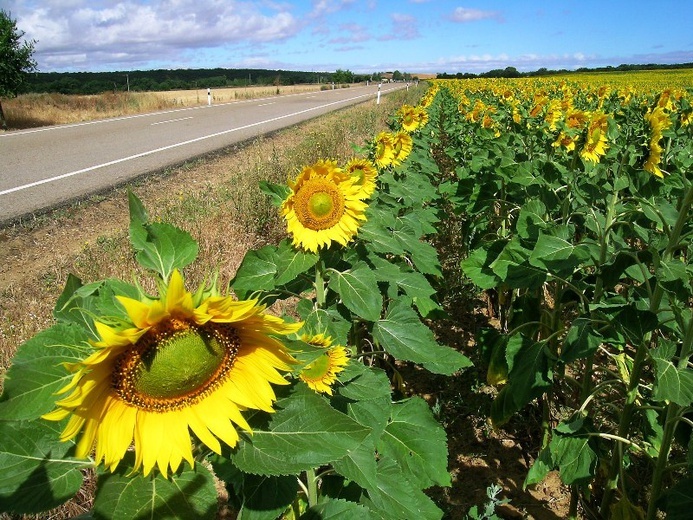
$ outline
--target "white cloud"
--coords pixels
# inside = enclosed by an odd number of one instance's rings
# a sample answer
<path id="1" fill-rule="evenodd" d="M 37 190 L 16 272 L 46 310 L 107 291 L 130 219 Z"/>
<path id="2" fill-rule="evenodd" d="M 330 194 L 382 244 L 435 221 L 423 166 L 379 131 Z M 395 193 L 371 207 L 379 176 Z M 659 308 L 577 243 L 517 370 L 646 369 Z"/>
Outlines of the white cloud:
<path id="1" fill-rule="evenodd" d="M 455 22 L 464 23 L 490 19 L 500 22 L 504 21 L 502 14 L 498 11 L 487 11 L 478 9 L 461 7 L 457 7 L 449 17 L 449 19 Z"/>
<path id="2" fill-rule="evenodd" d="M 183 49 L 211 48 L 251 43 L 277 42 L 296 35 L 304 26 L 286 4 L 264 4 L 256 2 L 212 0 L 156 0 L 146 3 L 129 0 L 122 2 L 72 0 L 69 6 L 56 2 L 41 3 L 33 9 L 30 1 L 20 5 L 25 11 L 17 13 L 18 23 L 28 38 L 37 39 L 35 55 L 41 69 L 64 68 L 72 54 L 76 64 L 92 61 L 93 67 L 102 59 L 126 63 L 131 55 L 133 64 L 179 58 Z"/>

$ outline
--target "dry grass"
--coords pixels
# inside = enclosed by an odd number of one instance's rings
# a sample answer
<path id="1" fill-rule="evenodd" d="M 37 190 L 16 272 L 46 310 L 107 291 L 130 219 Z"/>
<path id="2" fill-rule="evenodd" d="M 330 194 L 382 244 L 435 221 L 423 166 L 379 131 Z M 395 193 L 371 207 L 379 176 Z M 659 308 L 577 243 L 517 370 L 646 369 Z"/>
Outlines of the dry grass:
<path id="1" fill-rule="evenodd" d="M 197 89 L 162 92 L 118 92 L 95 95 L 33 94 L 27 94 L 3 101 L 3 106 L 9 129 L 20 129 L 59 124 L 66 124 L 183 107 L 200 106 L 208 103 L 207 89 Z M 250 87 L 214 89 L 211 91 L 213 103 L 222 103 L 243 100 L 314 91 L 319 90 L 322 85 L 314 84 L 307 85 Z"/>

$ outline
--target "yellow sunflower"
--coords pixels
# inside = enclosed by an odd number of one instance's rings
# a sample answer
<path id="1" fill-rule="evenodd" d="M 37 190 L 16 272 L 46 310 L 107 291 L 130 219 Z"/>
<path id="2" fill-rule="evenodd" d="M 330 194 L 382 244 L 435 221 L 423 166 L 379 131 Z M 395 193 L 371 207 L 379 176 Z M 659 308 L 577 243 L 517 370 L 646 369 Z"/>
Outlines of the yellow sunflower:
<path id="1" fill-rule="evenodd" d="M 383 131 L 376 136 L 375 143 L 375 163 L 380 168 L 384 168 L 390 165 L 395 157 L 395 153 L 393 141 L 393 136 L 391 133 Z"/>
<path id="2" fill-rule="evenodd" d="M 338 374 L 344 370 L 349 360 L 346 348 L 338 345 L 333 347 L 331 337 L 327 337 L 322 334 L 312 335 L 303 335 L 301 340 L 312 345 L 325 348 L 325 352 L 312 362 L 301 370 L 299 378 L 307 384 L 312 390 L 332 395 L 332 386 L 336 380 Z"/>
<path id="3" fill-rule="evenodd" d="M 402 129 L 408 132 L 413 132 L 419 127 L 420 123 L 415 107 L 405 104 L 398 110 L 397 115 L 400 121 Z"/>
<path id="4" fill-rule="evenodd" d="M 400 164 L 408 157 L 412 150 L 413 146 L 413 141 L 411 136 L 407 132 L 401 131 L 393 135 L 392 140 L 395 155 L 392 160 L 392 165 L 396 166 Z"/>
<path id="5" fill-rule="evenodd" d="M 303 325 L 285 323 L 282 319 L 264 313 L 264 308 L 256 300 L 238 301 L 219 293 L 215 287 L 201 288 L 194 294 L 186 291 L 182 275 L 176 269 L 168 284 L 162 284 L 159 298 L 153 299 L 143 295 L 138 299 L 116 297 L 127 313 L 127 320 L 94 321 L 100 340 L 92 342 L 95 352 L 70 368 L 75 372 L 71 382 L 59 392 L 70 394 L 56 402 L 56 409 L 45 415 L 45 419 L 57 421 L 70 417 L 61 437 L 64 442 L 80 434 L 76 455 L 83 459 L 95 449 L 95 460 L 114 471 L 134 441 L 135 470 L 148 475 L 155 465 L 164 476 L 177 470 L 183 460 L 194 465 L 190 431 L 211 450 L 221 454 L 220 440 L 232 448 L 239 440 L 237 427 L 251 431 L 241 412 L 250 408 L 272 412 L 275 395 L 271 384 L 287 384 L 280 371 L 289 371 L 294 361 L 285 348 L 273 335 L 286 335 L 297 331 Z"/>
<path id="6" fill-rule="evenodd" d="M 600 157 L 606 154 L 608 147 L 607 137 L 606 133 L 608 126 L 607 115 L 600 113 L 594 113 L 591 118 L 587 128 L 587 133 L 584 145 L 580 153 L 583 159 L 596 163 L 600 161 Z"/>
<path id="7" fill-rule="evenodd" d="M 345 175 L 343 170 L 336 168 L 331 172 L 324 174 L 318 172 L 311 166 L 307 166 L 299 174 L 294 182 L 289 182 L 290 192 L 282 204 L 280 211 L 287 223 L 287 231 L 293 236 L 293 245 L 314 252 L 323 247 L 329 247 L 333 241 L 343 245 L 348 244 L 356 234 L 361 222 L 365 220 L 365 211 L 367 204 L 361 200 L 361 185 L 356 185 L 356 179 Z"/>
<path id="8" fill-rule="evenodd" d="M 362 199 L 368 199 L 376 189 L 376 179 L 378 174 L 378 170 L 372 162 L 364 158 L 353 158 L 345 165 L 344 170 L 347 174 L 355 179 L 354 185 L 360 187 L 360 192 L 359 197 Z"/>
<path id="9" fill-rule="evenodd" d="M 660 168 L 661 158 L 663 150 L 660 142 L 663 136 L 663 131 L 667 129 L 671 126 L 672 122 L 670 118 L 662 107 L 659 106 L 652 111 L 646 114 L 645 118 L 650 126 L 650 132 L 649 155 L 644 164 L 643 168 L 647 171 L 658 177 L 663 178 L 664 174 Z"/>

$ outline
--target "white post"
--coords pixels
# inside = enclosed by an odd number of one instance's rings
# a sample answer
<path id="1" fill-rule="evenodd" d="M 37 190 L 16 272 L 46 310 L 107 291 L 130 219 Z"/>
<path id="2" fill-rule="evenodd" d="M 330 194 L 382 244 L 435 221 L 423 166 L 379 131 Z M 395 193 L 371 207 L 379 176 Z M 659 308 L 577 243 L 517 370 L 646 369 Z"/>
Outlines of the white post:
<path id="1" fill-rule="evenodd" d="M 207 96 L 208 106 L 211 106 L 212 102 L 211 93 L 211 88 L 208 88 L 207 91 Z"/>
<path id="2" fill-rule="evenodd" d="M 378 86 L 377 97 L 377 102 L 378 106 L 380 104 L 381 90 L 382 83 L 381 82 Z"/>

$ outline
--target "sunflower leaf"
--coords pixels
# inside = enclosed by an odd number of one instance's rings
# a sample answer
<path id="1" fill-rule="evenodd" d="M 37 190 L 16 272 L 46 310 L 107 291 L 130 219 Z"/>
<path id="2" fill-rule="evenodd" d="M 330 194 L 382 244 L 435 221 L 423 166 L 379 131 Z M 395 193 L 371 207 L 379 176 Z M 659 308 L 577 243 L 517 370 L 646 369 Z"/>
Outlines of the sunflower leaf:
<path id="1" fill-rule="evenodd" d="M 87 342 L 89 338 L 83 329 L 73 324 L 59 323 L 48 329 L 41 332 L 20 346 L 13 359 L 12 364 L 6 374 L 3 393 L 0 397 L 0 415 L 3 420 L 28 420 L 37 418 L 53 409 L 56 401 L 56 393 L 74 376 L 61 365 L 66 362 L 71 363 L 82 361 L 91 351 Z"/>
<path id="2" fill-rule="evenodd" d="M 442 517 L 443 513 L 425 493 L 414 485 L 406 477 L 392 459 L 386 458 L 378 461 L 377 488 L 368 490 L 368 499 L 364 499 L 364 504 L 371 509 L 378 512 L 384 520 L 399 520 L 403 518 L 413 518 L 425 520 L 436 520 Z"/>
<path id="3" fill-rule="evenodd" d="M 301 515 L 300 520 L 327 520 L 331 519 L 336 520 L 374 520 L 380 518 L 363 505 L 353 502 L 339 499 L 321 498 L 319 503 L 307 509 L 305 513 Z"/>
<path id="4" fill-rule="evenodd" d="M 373 333 L 376 342 L 383 348 L 398 359 L 420 363 L 430 371 L 441 374 L 450 375 L 462 368 L 471 366 L 471 361 L 464 355 L 449 347 L 438 344 L 431 330 L 422 323 L 417 314 L 403 298 L 391 304 L 385 317 L 374 324 Z"/>
<path id="5" fill-rule="evenodd" d="M 174 269 L 181 269 L 194 261 L 198 252 L 198 244 L 189 233 L 174 226 L 163 223 L 149 223 L 147 213 L 142 203 L 133 193 L 129 192 L 130 223 L 129 227 L 131 244 L 137 252 L 136 258 L 142 267 L 153 270 L 161 275 L 164 280 L 168 280 Z"/>
<path id="6" fill-rule="evenodd" d="M 391 417 L 377 446 L 378 452 L 384 456 L 393 458 L 401 468 L 403 473 L 416 480 L 421 488 L 426 488 L 432 485 L 449 486 L 451 482 L 447 467 L 448 452 L 446 434 L 440 424 L 436 422 L 428 405 L 424 400 L 418 397 L 414 397 L 393 405 Z"/>
<path id="7" fill-rule="evenodd" d="M 326 400 L 312 391 L 305 385 L 300 382 L 289 396 L 278 401 L 276 405 L 277 412 L 272 416 L 266 431 L 255 429 L 250 439 L 240 443 L 237 450 L 230 456 L 232 461 L 242 472 L 265 475 L 284 475 L 293 474 L 343 458 L 350 451 L 356 449 L 371 432 L 370 428 L 363 426 L 348 416 L 332 408 Z"/>
<path id="8" fill-rule="evenodd" d="M 317 254 L 306 252 L 293 248 L 289 240 L 282 240 L 277 251 L 275 282 L 277 286 L 285 285 L 296 279 L 297 276 L 305 272 L 316 264 L 319 258 Z"/>
<path id="9" fill-rule="evenodd" d="M 274 280 L 277 273 L 277 258 L 276 247 L 271 245 L 267 245 L 258 250 L 252 250 L 247 252 L 240 265 L 231 283 L 231 285 L 239 298 L 244 298 L 256 291 L 270 291 L 275 288 L 275 284 Z"/>
<path id="10" fill-rule="evenodd" d="M 286 200 L 291 192 L 291 188 L 285 184 L 278 184 L 263 180 L 259 181 L 259 187 L 262 192 L 270 197 L 272 204 L 277 207 L 281 207 L 282 203 Z"/>
<path id="11" fill-rule="evenodd" d="M 4 468 L 0 474 L 0 511 L 23 514 L 41 512 L 58 506 L 72 497 L 79 491 L 82 483 L 82 474 L 80 470 L 89 464 L 85 461 L 71 458 L 68 454 L 74 444 L 70 442 L 59 442 L 60 426 L 56 423 L 51 423 L 44 421 L 18 421 L 1 420 L 0 425 L 0 467 Z"/>
<path id="12" fill-rule="evenodd" d="M 360 317 L 370 321 L 375 321 L 379 319 L 382 311 L 383 299 L 378 287 L 377 280 L 371 269 L 364 263 L 357 263 L 354 268 L 343 272 L 330 269 L 329 287 L 340 295 L 342 301 L 346 307 Z"/>
<path id="13" fill-rule="evenodd" d="M 99 486 L 94 502 L 93 513 L 95 518 L 120 518 L 139 519 L 150 518 L 211 519 L 216 518 L 217 508 L 217 494 L 213 476 L 202 464 L 197 464 L 193 470 L 188 467 L 167 479 L 157 473 L 155 477 L 138 475 L 130 476 L 133 460 L 132 454 L 128 454 L 116 473 L 99 472 Z"/>

